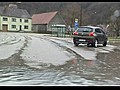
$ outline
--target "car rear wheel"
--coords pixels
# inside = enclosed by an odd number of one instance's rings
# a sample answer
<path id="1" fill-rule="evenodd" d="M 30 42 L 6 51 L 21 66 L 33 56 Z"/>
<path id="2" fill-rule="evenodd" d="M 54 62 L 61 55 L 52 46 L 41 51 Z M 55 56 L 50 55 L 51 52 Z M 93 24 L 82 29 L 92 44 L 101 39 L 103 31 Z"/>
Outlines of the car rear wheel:
<path id="1" fill-rule="evenodd" d="M 87 46 L 88 47 L 91 45 L 88 43 Z"/>
<path id="2" fill-rule="evenodd" d="M 103 44 L 103 46 L 106 46 L 107 45 L 107 41 L 106 40 Z"/>
<path id="3" fill-rule="evenodd" d="M 80 45 L 78 43 L 74 42 L 74 45 L 76 46 Z"/>
<path id="4" fill-rule="evenodd" d="M 92 46 L 97 48 L 98 42 L 96 39 L 93 44 L 94 45 Z"/>
<path id="5" fill-rule="evenodd" d="M 78 46 L 80 44 L 75 44 L 73 45 Z"/>

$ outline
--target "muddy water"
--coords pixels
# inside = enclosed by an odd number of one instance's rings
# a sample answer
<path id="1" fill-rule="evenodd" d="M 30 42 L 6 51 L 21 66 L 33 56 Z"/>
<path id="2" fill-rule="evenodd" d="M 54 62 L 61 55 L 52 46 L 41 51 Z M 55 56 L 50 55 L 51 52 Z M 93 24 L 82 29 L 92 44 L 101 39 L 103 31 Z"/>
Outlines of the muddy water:
<path id="1" fill-rule="evenodd" d="M 0 85 L 31 85 L 91 85 L 93 84 L 94 86 L 94 81 L 92 80 L 88 80 L 84 78 L 79 75 L 78 76 L 78 72 L 81 72 L 79 67 L 82 67 L 78 65 L 80 65 L 81 60 L 82 59 L 78 60 L 76 55 L 76 58 L 68 62 L 67 64 L 59 66 L 55 66 L 51 65 L 50 67 L 42 69 L 32 68 L 24 64 L 24 60 L 23 60 L 19 57 L 19 53 L 12 56 L 8 59 L 1 61 L 0 62 Z M 77 67 L 76 65 L 77 63 Z"/>
<path id="2" fill-rule="evenodd" d="M 99 48 L 95 49 L 90 47 L 89 48 L 84 46 L 80 47 L 73 47 L 73 49 L 76 49 L 90 51 L 94 52 L 90 55 L 96 56 L 95 59 L 86 59 L 81 56 L 84 56 L 83 54 L 81 55 L 80 55 L 79 51 L 78 54 L 66 46 L 62 47 L 62 45 L 58 46 L 66 50 L 68 52 L 69 52 L 76 57 L 74 58 L 73 58 L 69 61 L 66 64 L 57 66 L 51 65 L 48 67 L 44 67 L 44 65 L 40 65 L 44 68 L 38 69 L 40 68 L 30 67 L 30 66 L 25 64 L 25 60 L 21 58 L 20 54 L 23 53 L 20 51 L 14 54 L 10 57 L 6 59 L 0 60 L 0 85 L 20 85 L 24 86 L 29 85 L 43 85 L 41 86 L 54 85 L 58 86 L 60 85 L 65 86 L 63 85 L 69 86 L 73 86 L 78 85 L 76 86 L 87 85 L 92 85 L 90 86 L 97 85 L 120 85 L 120 75 L 119 70 L 120 72 L 120 65 L 119 67 L 120 61 L 120 51 L 119 42 L 115 43 L 115 42 L 111 43 L 108 44 L 116 45 L 118 47 L 113 50 L 109 51 L 109 53 L 103 52 L 99 52 L 101 48 L 103 49 L 103 47 L 97 47 Z M 26 45 L 27 41 L 26 42 L 22 48 L 23 49 Z M 82 52 L 87 54 L 90 52 Z M 60 43 L 56 43 L 57 46 Z M 67 43 L 63 43 L 63 45 L 65 44 Z M 109 48 L 107 45 L 107 49 Z M 68 43 L 71 44 L 72 46 L 72 43 Z M 96 52 L 98 53 L 93 53 Z"/>
<path id="3" fill-rule="evenodd" d="M 81 57 L 76 55 L 76 58 L 72 59 L 74 60 L 69 61 L 65 64 L 60 66 L 56 66 L 52 65 L 50 67 L 42 69 L 32 68 L 24 64 L 24 61 L 19 58 L 18 57 L 17 62 L 12 56 L 12 61 L 10 60 L 5 60 L 0 62 L 0 85 L 23 85 L 21 86 L 28 85 L 40 85 L 44 86 L 51 85 L 63 85 L 61 86 L 68 85 L 66 86 L 71 85 L 69 86 L 80 85 L 120 85 L 120 60 L 120 51 L 117 49 L 114 50 L 116 51 L 112 51 L 109 53 L 98 53 L 97 56 L 97 60 L 87 60 Z M 71 51 L 68 51 L 74 54 L 75 56 L 75 53 Z"/>

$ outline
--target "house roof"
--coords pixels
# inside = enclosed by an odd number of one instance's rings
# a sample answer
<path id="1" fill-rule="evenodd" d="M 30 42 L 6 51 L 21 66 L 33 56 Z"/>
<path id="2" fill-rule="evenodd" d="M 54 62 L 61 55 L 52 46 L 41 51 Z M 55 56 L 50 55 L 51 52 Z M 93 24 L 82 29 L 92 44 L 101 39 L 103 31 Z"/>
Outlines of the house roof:
<path id="1" fill-rule="evenodd" d="M 5 7 L 0 7 L 0 15 L 5 16 L 17 17 L 22 18 L 31 18 L 31 17 L 27 11 L 27 10 L 15 8 Z"/>
<path id="2" fill-rule="evenodd" d="M 38 14 L 34 14 L 32 17 L 32 24 L 48 24 L 57 13 L 57 11 L 53 12 L 51 12 Z"/>

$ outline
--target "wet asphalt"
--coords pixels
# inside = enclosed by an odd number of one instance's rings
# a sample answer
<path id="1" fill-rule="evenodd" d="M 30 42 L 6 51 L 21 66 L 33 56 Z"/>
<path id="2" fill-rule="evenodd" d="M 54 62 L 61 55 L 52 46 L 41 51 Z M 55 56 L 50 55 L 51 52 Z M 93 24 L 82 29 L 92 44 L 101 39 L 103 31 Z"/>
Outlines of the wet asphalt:
<path id="1" fill-rule="evenodd" d="M 0 85 L 41 85 L 45 86 L 50 85 L 64 85 L 71 86 L 75 85 L 79 86 L 84 85 L 88 85 L 92 86 L 97 85 L 103 86 L 101 85 L 120 85 L 120 43 L 119 41 L 115 42 L 116 41 L 111 41 L 107 44 L 109 45 L 118 46 L 111 51 L 108 52 L 110 53 L 98 52 L 96 54 L 96 60 L 88 59 L 86 59 L 76 52 L 68 47 L 63 45 L 59 45 L 61 44 L 53 40 L 56 40 L 54 39 L 49 39 L 45 37 L 44 39 L 45 39 L 49 41 L 54 44 L 55 44 L 64 49 L 68 52 L 73 54 L 75 57 L 68 61 L 63 65 L 56 66 L 51 64 L 50 66 L 43 69 L 33 68 L 32 68 L 24 63 L 26 62 L 20 57 L 20 55 L 26 46 L 28 41 L 29 36 L 26 36 L 26 42 L 19 52 L 13 55 L 9 58 L 5 60 L 1 60 L 0 63 Z M 94 52 L 95 51 L 94 47 L 93 47 L 80 46 L 76 48 L 82 48 L 86 50 L 90 50 Z M 73 43 L 63 40 L 58 40 L 57 38 L 57 40 L 62 42 L 66 45 L 70 44 L 71 45 L 74 47 Z M 98 47 L 98 49 L 99 49 L 103 47 Z M 38 36 L 37 38 L 42 38 Z"/>

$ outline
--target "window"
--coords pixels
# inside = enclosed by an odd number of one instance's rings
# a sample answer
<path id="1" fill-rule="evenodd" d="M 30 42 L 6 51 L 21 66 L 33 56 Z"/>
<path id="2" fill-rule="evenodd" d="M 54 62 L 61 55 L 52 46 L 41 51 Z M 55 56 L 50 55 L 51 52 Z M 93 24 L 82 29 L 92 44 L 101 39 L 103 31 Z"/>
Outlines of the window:
<path id="1" fill-rule="evenodd" d="M 102 30 L 98 28 L 94 30 L 96 31 L 94 32 L 99 33 L 103 33 L 100 31 Z"/>
<path id="2" fill-rule="evenodd" d="M 16 25 L 12 25 L 12 28 L 16 28 Z"/>
<path id="3" fill-rule="evenodd" d="M 22 22 L 22 19 L 20 19 L 20 22 Z"/>
<path id="4" fill-rule="evenodd" d="M 28 29 L 28 26 L 24 26 L 24 29 Z"/>
<path id="5" fill-rule="evenodd" d="M 12 18 L 12 22 L 16 22 L 16 18 Z"/>
<path id="6" fill-rule="evenodd" d="M 3 16 L 3 21 L 8 21 L 8 18 L 4 17 Z"/>
<path id="7" fill-rule="evenodd" d="M 28 22 L 27 18 L 26 20 L 25 18 L 24 22 Z"/>
<path id="8" fill-rule="evenodd" d="M 101 30 L 102 33 L 105 34 L 106 34 L 105 31 Z"/>
<path id="9" fill-rule="evenodd" d="M 78 32 L 92 32 L 94 30 L 92 28 L 82 27 L 81 26 L 78 30 Z"/>

